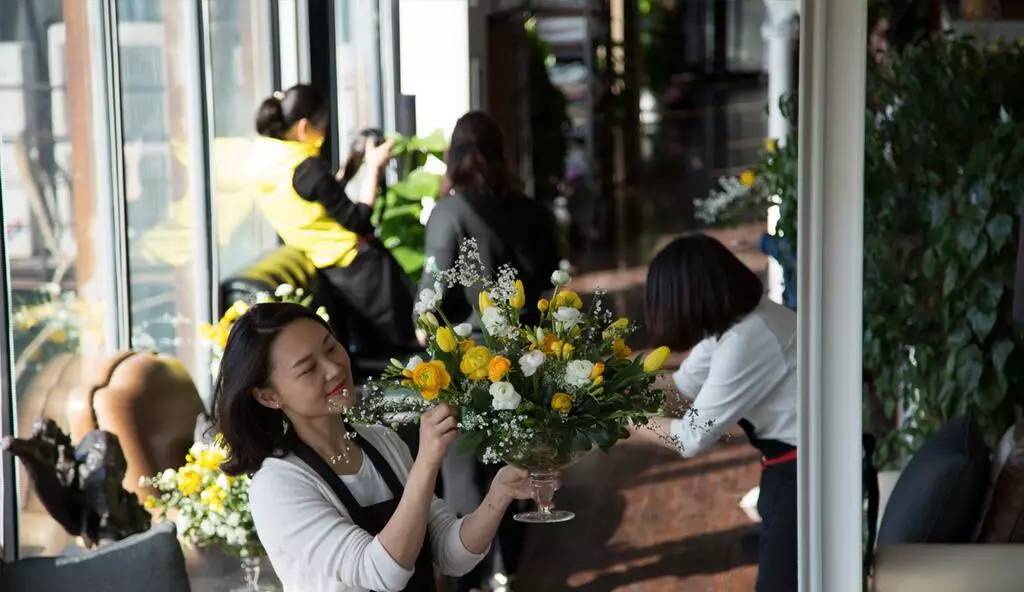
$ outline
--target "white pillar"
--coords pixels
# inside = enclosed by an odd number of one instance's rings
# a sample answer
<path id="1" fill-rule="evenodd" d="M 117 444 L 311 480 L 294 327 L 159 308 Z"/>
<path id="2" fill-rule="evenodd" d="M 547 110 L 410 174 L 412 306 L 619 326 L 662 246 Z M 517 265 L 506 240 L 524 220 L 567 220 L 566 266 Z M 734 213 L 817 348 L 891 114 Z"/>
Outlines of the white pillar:
<path id="1" fill-rule="evenodd" d="M 866 0 L 802 0 L 801 21 L 798 192 L 798 294 L 799 459 L 798 463 L 799 571 L 801 592 L 862 592 L 862 536 L 861 481 L 864 129 L 867 18 Z"/>
<path id="2" fill-rule="evenodd" d="M 764 0 L 766 8 L 765 19 L 761 29 L 765 47 L 766 70 L 768 74 L 769 121 L 767 137 L 783 140 L 790 130 L 790 126 L 779 110 L 778 104 L 780 97 L 793 90 L 795 80 L 793 69 L 793 55 L 799 30 L 798 13 L 798 4 L 796 0 Z"/>

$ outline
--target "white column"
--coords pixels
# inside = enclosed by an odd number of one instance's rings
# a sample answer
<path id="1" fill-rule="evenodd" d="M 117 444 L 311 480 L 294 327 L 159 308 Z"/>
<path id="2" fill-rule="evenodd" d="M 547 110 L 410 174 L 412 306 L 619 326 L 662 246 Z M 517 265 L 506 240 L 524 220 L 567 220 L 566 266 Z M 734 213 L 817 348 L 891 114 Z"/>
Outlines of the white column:
<path id="1" fill-rule="evenodd" d="M 862 590 L 861 553 L 862 305 L 865 67 L 867 26 L 866 0 L 802 0 L 801 25 L 798 193 L 799 197 L 798 244 L 799 297 L 798 328 L 800 457 L 798 466 L 800 591 L 858 592 Z"/>
<path id="2" fill-rule="evenodd" d="M 799 31 L 798 12 L 798 4 L 796 0 L 764 0 L 766 9 L 765 18 L 761 31 L 765 49 L 766 70 L 768 78 L 769 123 L 767 137 L 781 139 L 785 137 L 790 130 L 790 126 L 779 110 L 778 103 L 780 98 L 793 89 L 795 82 L 793 70 L 793 54 Z"/>

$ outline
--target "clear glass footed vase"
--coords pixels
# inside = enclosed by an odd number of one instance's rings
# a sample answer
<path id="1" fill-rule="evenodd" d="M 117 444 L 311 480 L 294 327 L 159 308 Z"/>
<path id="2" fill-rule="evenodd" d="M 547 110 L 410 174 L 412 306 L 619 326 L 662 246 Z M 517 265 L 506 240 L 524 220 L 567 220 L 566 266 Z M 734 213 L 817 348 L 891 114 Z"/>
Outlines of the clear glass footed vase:
<path id="1" fill-rule="evenodd" d="M 572 449 L 571 435 L 558 432 L 539 432 L 530 443 L 508 455 L 504 459 L 507 463 L 527 469 L 533 499 L 537 506 L 536 510 L 515 514 L 514 520 L 526 523 L 556 523 L 571 520 L 576 516 L 572 511 L 555 509 L 554 494 L 560 486 L 562 470 L 576 460 L 583 452 Z"/>
<path id="2" fill-rule="evenodd" d="M 260 580 L 262 569 L 262 556 L 251 556 L 240 558 L 241 564 L 243 583 L 236 587 L 232 588 L 231 592 L 273 592 L 274 588 L 260 584 Z"/>

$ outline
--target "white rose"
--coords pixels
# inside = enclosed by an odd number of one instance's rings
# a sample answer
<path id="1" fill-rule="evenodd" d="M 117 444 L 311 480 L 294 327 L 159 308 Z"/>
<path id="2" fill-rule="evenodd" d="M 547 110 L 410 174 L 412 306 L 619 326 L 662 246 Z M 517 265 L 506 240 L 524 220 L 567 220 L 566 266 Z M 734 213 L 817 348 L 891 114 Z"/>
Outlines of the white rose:
<path id="1" fill-rule="evenodd" d="M 295 287 L 289 284 L 285 283 L 279 285 L 275 291 L 275 296 L 281 298 L 289 296 L 295 292 Z"/>
<path id="2" fill-rule="evenodd" d="M 577 309 L 570 307 L 560 307 L 553 315 L 555 320 L 563 324 L 566 329 L 570 329 L 576 325 L 581 321 L 582 313 Z"/>
<path id="3" fill-rule="evenodd" d="M 492 307 L 485 310 L 481 318 L 482 322 L 490 335 L 495 336 L 506 336 L 510 328 L 507 321 L 498 307 Z"/>
<path id="4" fill-rule="evenodd" d="M 569 274 L 561 270 L 557 270 L 552 273 L 551 277 L 551 281 L 553 285 L 557 286 L 561 286 L 567 284 L 570 280 Z"/>
<path id="5" fill-rule="evenodd" d="M 424 361 L 420 356 L 413 356 L 408 362 L 405 367 L 406 369 L 411 371 L 415 369 L 415 368 Z"/>
<path id="6" fill-rule="evenodd" d="M 492 406 L 496 410 L 512 410 L 516 408 L 521 401 L 521 397 L 516 391 L 513 385 L 508 382 L 498 382 L 491 385 L 489 391 L 493 398 Z"/>
<path id="7" fill-rule="evenodd" d="M 538 350 L 534 350 L 522 356 L 519 361 L 520 366 L 524 376 L 529 377 L 534 375 L 539 368 L 545 361 L 545 357 L 544 353 Z"/>
<path id="8" fill-rule="evenodd" d="M 573 360 L 567 365 L 565 379 L 567 384 L 576 387 L 584 386 L 590 383 L 590 374 L 593 369 L 594 364 L 586 360 Z"/>
<path id="9" fill-rule="evenodd" d="M 461 338 L 466 338 L 470 336 L 472 332 L 472 326 L 468 323 L 462 323 L 454 327 L 454 331 L 457 336 Z"/>

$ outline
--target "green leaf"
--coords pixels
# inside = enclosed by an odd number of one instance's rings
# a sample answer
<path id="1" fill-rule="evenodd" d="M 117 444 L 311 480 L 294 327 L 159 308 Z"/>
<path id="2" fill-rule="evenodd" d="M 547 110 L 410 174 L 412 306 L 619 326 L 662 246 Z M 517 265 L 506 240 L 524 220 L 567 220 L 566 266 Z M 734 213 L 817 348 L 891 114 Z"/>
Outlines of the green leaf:
<path id="1" fill-rule="evenodd" d="M 982 373 L 981 350 L 975 345 L 971 345 L 963 350 L 960 354 L 958 362 L 958 367 L 956 371 L 956 382 L 962 391 L 967 392 L 978 388 Z"/>
<path id="2" fill-rule="evenodd" d="M 943 295 L 948 296 L 957 288 L 959 276 L 959 267 L 955 262 L 946 268 L 943 286 Z"/>
<path id="3" fill-rule="evenodd" d="M 922 261 L 922 271 L 925 278 L 931 279 L 935 276 L 936 270 L 936 258 L 934 250 L 929 248 L 925 252 Z"/>
<path id="4" fill-rule="evenodd" d="M 970 267 L 973 269 L 978 269 L 985 260 L 988 253 L 988 241 L 984 235 L 980 236 L 977 244 L 971 254 L 970 263 Z"/>
<path id="5" fill-rule="evenodd" d="M 971 251 L 977 243 L 978 235 L 976 231 L 971 227 L 966 225 L 959 228 L 957 235 L 958 244 L 963 251 Z"/>
<path id="6" fill-rule="evenodd" d="M 968 320 L 973 330 L 979 341 L 984 341 L 990 332 L 996 321 L 997 316 L 995 312 L 989 312 L 976 308 L 972 308 L 968 313 Z"/>
<path id="7" fill-rule="evenodd" d="M 992 217 L 986 227 L 987 232 L 992 241 L 994 251 L 997 252 L 1006 244 L 1012 233 L 1013 227 L 1013 220 L 1008 214 L 1000 213 Z"/>
<path id="8" fill-rule="evenodd" d="M 1002 374 L 1007 360 L 1009 356 L 1015 348 L 1014 344 L 1011 340 L 1003 339 L 996 342 L 992 348 L 992 359 L 993 365 L 997 373 Z"/>

